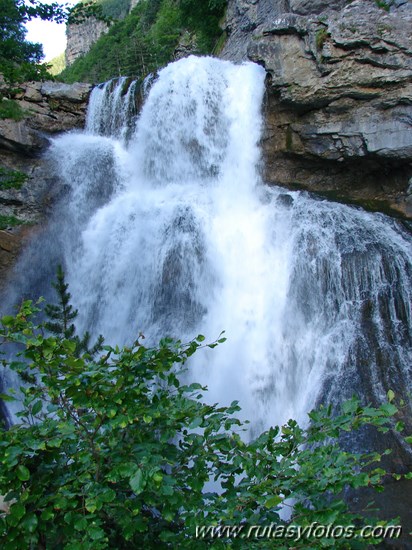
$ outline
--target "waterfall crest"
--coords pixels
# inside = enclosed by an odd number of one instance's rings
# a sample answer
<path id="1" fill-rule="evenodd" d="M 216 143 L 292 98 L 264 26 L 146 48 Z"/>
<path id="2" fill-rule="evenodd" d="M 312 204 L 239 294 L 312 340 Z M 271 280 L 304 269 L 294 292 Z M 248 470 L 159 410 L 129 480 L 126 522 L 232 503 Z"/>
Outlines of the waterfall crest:
<path id="1" fill-rule="evenodd" d="M 91 99 L 86 132 L 69 134 L 54 139 L 48 155 L 65 191 L 46 232 L 33 245 L 19 265 L 34 292 L 45 294 L 57 261 L 63 262 L 75 307 L 79 308 L 78 329 L 104 335 L 109 342 L 120 344 L 133 340 L 141 330 L 152 344 L 165 334 L 185 339 L 202 332 L 211 341 L 225 329 L 228 341 L 214 350 L 198 354 L 191 365 L 191 377 L 209 385 L 211 400 L 226 403 L 238 398 L 247 416 L 256 431 L 292 417 L 302 421 L 310 408 L 320 399 L 334 402 L 360 392 L 367 400 L 379 402 L 390 388 L 412 388 L 411 271 L 412 246 L 409 232 L 399 223 L 383 215 L 367 213 L 359 209 L 314 198 L 305 193 L 265 187 L 259 179 L 259 143 L 262 125 L 261 106 L 264 90 L 264 69 L 251 63 L 238 66 L 217 59 L 189 57 L 167 66 L 153 83 L 138 119 L 134 119 L 136 84 L 122 80 L 96 88 Z"/>
<path id="2" fill-rule="evenodd" d="M 133 129 L 138 110 L 138 98 L 137 94 L 139 87 L 139 83 L 125 77 L 121 77 L 96 86 L 93 90 L 89 102 L 87 115 L 86 130 L 88 133 L 113 137 L 120 139 L 125 140 Z"/>

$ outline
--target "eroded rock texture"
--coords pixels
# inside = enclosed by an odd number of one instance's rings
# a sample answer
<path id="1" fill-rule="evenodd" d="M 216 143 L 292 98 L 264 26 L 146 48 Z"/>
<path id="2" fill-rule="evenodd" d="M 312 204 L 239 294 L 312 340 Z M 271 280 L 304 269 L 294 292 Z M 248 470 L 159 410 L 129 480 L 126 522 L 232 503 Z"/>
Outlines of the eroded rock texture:
<path id="1" fill-rule="evenodd" d="M 8 270 L 12 266 L 26 236 L 32 232 L 47 210 L 48 204 L 52 201 L 53 183 L 48 166 L 42 155 L 52 135 L 76 128 L 80 128 L 84 125 L 87 102 L 92 87 L 87 84 L 77 84 L 70 85 L 54 82 L 31 82 L 21 86 L 13 98 L 23 110 L 24 117 L 20 120 L 6 119 L 0 120 L 0 165 L 2 172 L 10 170 L 17 171 L 28 176 L 20 188 L 5 188 L 0 185 L 0 216 L 16 218 L 23 224 L 16 227 L 8 227 L 0 231 L 0 286 L 4 284 Z"/>
<path id="2" fill-rule="evenodd" d="M 412 3 L 404 0 L 392 1 L 389 11 L 379 8 L 374 0 L 231 0 L 227 16 L 228 40 L 222 54 L 226 59 L 250 59 L 264 66 L 267 73 L 267 87 L 263 144 L 263 175 L 267 182 L 290 187 L 304 188 L 348 201 L 358 201 L 377 210 L 391 209 L 408 218 L 412 219 Z M 387 358 L 373 329 L 373 313 L 365 300 L 364 349 L 355 350 L 354 375 L 348 371 L 345 381 L 350 394 L 361 394 L 365 400 L 376 405 L 380 403 L 374 394 L 376 380 L 389 382 L 399 396 L 409 402 L 409 383 L 397 375 L 397 365 Z M 382 450 L 390 447 L 393 451 L 384 464 L 391 471 L 408 471 L 411 461 L 410 450 L 390 433 L 384 435 L 366 429 L 358 440 L 352 437 L 343 443 L 349 448 Z M 406 532 L 410 530 L 410 510 L 412 505 L 410 483 L 390 484 L 383 498 L 375 497 L 376 504 L 386 518 L 400 515 Z M 342 396 L 342 386 L 325 381 L 320 398 L 328 403 L 331 392 Z M 410 411 L 403 409 L 398 416 L 410 428 L 411 422 Z M 371 371 L 374 363 L 379 366 L 379 372 Z M 410 342 L 405 340 L 404 345 L 407 350 Z M 361 502 L 357 494 L 354 501 Z"/>
<path id="3" fill-rule="evenodd" d="M 108 25 L 104 22 L 92 17 L 87 20 L 79 24 L 72 24 L 67 26 L 66 34 L 67 38 L 67 46 L 65 52 L 66 66 L 70 66 L 75 60 L 88 52 L 93 44 L 104 34 L 109 30 Z"/>
<path id="4" fill-rule="evenodd" d="M 230 4 L 227 20 L 228 40 L 222 55 L 230 59 L 250 59 L 263 65 L 267 72 L 266 124 L 263 145 L 265 161 L 264 177 L 268 182 L 332 193 L 345 199 L 365 200 L 378 209 L 390 207 L 411 218 L 412 214 L 412 42 L 412 3 L 401 0 L 394 1 L 388 11 L 378 7 L 374 0 L 317 0 L 313 1 L 303 0 L 233 0 Z"/>

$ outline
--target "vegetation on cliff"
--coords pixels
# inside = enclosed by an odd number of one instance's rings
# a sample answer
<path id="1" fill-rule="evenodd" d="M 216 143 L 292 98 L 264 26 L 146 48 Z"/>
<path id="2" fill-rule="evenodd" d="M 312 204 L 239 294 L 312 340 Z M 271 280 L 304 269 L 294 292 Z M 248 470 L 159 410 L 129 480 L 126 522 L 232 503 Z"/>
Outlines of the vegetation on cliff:
<path id="1" fill-rule="evenodd" d="M 3 316 L 0 334 L 4 342 L 11 342 L 23 349 L 17 361 L 3 363 L 23 378 L 20 422 L 0 434 L 0 493 L 6 497 L 0 517 L 0 542 L 5 550 L 20 548 L 64 548 L 68 550 L 116 548 L 212 548 L 335 547 L 364 547 L 385 537 L 385 522 L 379 522 L 370 509 L 358 514 L 349 510 L 342 496 L 347 488 L 370 487 L 383 491 L 382 482 L 387 474 L 379 465 L 380 453 L 362 454 L 340 450 L 339 435 L 370 425 L 387 432 L 392 416 L 397 413 L 393 392 L 388 393 L 388 402 L 377 409 L 361 405 L 355 398 L 345 404 L 337 417 L 326 407 L 310 413 L 310 426 L 303 430 L 293 419 L 281 428 L 273 427 L 248 443 L 240 436 L 245 427 L 234 414 L 240 410 L 237 401 L 226 407 L 204 402 L 205 387 L 195 383 L 184 383 L 186 362 L 202 348 L 224 343 L 224 337 L 207 345 L 202 335 L 187 343 L 164 338 L 155 349 L 144 347 L 142 334 L 131 345 L 123 348 L 104 346 L 98 356 L 93 349 L 81 352 L 72 322 L 75 316 L 61 270 L 56 286 L 60 301 L 47 309 L 52 322 L 37 324 L 32 315 L 39 311 L 31 302 L 24 302 L 17 316 Z M 333 524 L 340 528 L 334 535 L 324 529 L 313 532 L 313 526 Z M 378 526 L 376 531 L 369 529 L 364 539 L 363 525 Z M 10 402 L 14 397 L 2 394 L 1 398 Z"/>
<path id="2" fill-rule="evenodd" d="M 219 25 L 226 6 L 226 0 L 150 0 L 141 0 L 135 7 L 130 14 L 120 21 L 113 23 L 108 33 L 101 37 L 86 55 L 78 59 L 60 75 L 61 79 L 69 83 L 77 81 L 98 82 L 122 75 L 142 77 L 171 61 L 178 46 L 187 47 L 192 53 L 207 54 L 214 51 L 223 33 Z"/>
<path id="3" fill-rule="evenodd" d="M 121 19 L 125 17 L 128 13 L 130 8 L 130 0 L 97 0 L 97 4 L 101 7 L 102 12 L 105 16 L 114 20 Z M 81 0 L 81 3 L 86 4 L 90 1 L 88 0 Z"/>
<path id="4" fill-rule="evenodd" d="M 26 5 L 23 0 L 3 0 L 0 16 L 0 26 L 2 37 L 0 44 L 0 72 L 10 85 L 29 80 L 40 80 L 52 77 L 47 64 L 42 63 L 43 55 L 42 46 L 27 41 L 25 23 L 33 18 L 73 23 L 84 21 L 88 17 L 93 16 L 112 23 L 108 33 L 100 38 L 87 55 L 76 60 L 74 64 L 62 71 L 60 75 L 61 80 L 70 83 L 77 81 L 93 82 L 102 81 L 121 75 L 137 76 L 142 77 L 164 65 L 173 59 L 176 48 L 182 48 L 198 54 L 207 54 L 213 52 L 221 41 L 222 33 L 219 23 L 224 13 L 227 0 L 140 0 L 131 13 L 127 14 L 131 0 L 98 0 L 95 4 L 83 0 L 74 9 L 57 3 L 44 4 L 36 0 Z M 63 68 L 62 57 L 52 62 L 52 74 L 56 76 Z"/>
<path id="5" fill-rule="evenodd" d="M 34 18 L 61 23 L 66 22 L 80 22 L 89 17 L 94 16 L 109 22 L 110 18 L 104 13 L 102 6 L 98 3 L 86 2 L 71 8 L 62 3 L 54 2 L 49 4 L 36 0 L 31 0 L 27 3 L 23 0 L 2 0 L 0 14 L 0 73 L 9 84 L 13 84 L 30 80 L 40 80 L 50 77 L 47 64 L 41 63 L 44 56 L 42 45 L 37 43 L 32 43 L 26 40 L 27 29 L 24 24 Z M 103 0 L 103 4 L 108 0 Z"/>
<path id="6" fill-rule="evenodd" d="M 12 119 L 18 121 L 23 119 L 25 115 L 24 111 L 18 103 L 8 98 L 4 97 L 3 98 L 0 93 L 0 120 L 5 119 Z"/>
<path id="7" fill-rule="evenodd" d="M 49 70 L 50 74 L 54 76 L 58 75 L 64 70 L 66 66 L 65 58 L 65 54 L 63 51 L 61 54 L 57 56 L 50 60 L 51 61 L 47 64 L 49 65 Z"/>

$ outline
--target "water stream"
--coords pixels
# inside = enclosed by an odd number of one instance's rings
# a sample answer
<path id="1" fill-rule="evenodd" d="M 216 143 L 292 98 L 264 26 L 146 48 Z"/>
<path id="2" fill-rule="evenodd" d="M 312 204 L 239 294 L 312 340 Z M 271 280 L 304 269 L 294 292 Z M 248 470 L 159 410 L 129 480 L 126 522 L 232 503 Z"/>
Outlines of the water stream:
<path id="1" fill-rule="evenodd" d="M 166 334 L 187 340 L 201 332 L 211 341 L 225 329 L 228 342 L 213 350 L 199 352 L 193 359 L 190 376 L 209 385 L 209 400 L 226 404 L 237 398 L 252 424 L 252 433 L 292 417 L 301 421 L 319 399 L 336 402 L 357 392 L 371 402 L 380 402 L 390 388 L 412 388 L 411 271 L 412 248 L 410 235 L 400 223 L 382 215 L 312 197 L 305 193 L 264 186 L 259 174 L 264 69 L 251 63 L 238 66 L 217 59 L 189 57 L 164 68 L 151 86 L 139 117 L 134 107 L 137 84 L 121 79 L 96 88 L 91 97 L 86 131 L 69 133 L 54 139 L 47 155 L 62 189 L 47 230 L 35 239 L 19 263 L 10 297 L 29 293 L 50 296 L 49 286 L 59 262 L 63 263 L 75 307 L 79 308 L 78 329 L 104 335 L 109 343 L 123 344 L 131 341 L 142 331 L 150 344 Z"/>

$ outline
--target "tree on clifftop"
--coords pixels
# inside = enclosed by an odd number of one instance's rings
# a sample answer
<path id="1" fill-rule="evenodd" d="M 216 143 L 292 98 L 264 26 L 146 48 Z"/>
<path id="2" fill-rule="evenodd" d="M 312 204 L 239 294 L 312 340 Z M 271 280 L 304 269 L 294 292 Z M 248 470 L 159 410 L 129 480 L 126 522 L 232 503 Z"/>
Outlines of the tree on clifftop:
<path id="1" fill-rule="evenodd" d="M 22 0 L 0 0 L 0 71 L 4 76 L 7 82 L 14 83 L 25 80 L 37 80 L 49 76 L 47 72 L 47 66 L 41 63 L 44 56 L 41 44 L 32 43 L 26 40 L 27 31 L 24 24 L 34 18 L 38 18 L 45 21 L 54 21 L 60 23 L 67 22 L 80 22 L 85 18 L 91 15 L 105 19 L 102 15 L 100 7 L 89 3 L 69 8 L 56 2 L 45 4 L 36 0 L 30 0 L 26 3 Z"/>

